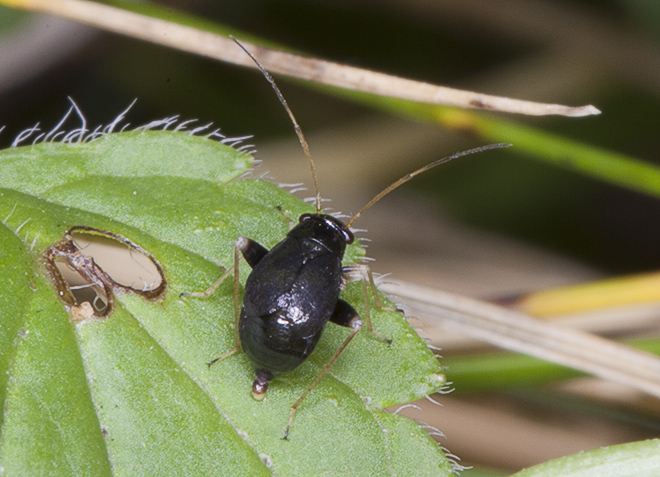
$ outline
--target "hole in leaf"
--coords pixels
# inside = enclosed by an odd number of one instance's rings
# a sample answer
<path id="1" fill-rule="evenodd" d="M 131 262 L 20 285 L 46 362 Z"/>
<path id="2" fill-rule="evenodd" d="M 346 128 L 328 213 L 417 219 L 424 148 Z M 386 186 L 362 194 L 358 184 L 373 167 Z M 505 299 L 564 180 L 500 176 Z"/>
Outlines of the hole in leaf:
<path id="1" fill-rule="evenodd" d="M 141 252 L 137 248 L 129 246 L 125 241 L 118 241 L 115 237 L 72 231 L 72 239 L 77 249 L 85 255 L 93 257 L 95 262 L 117 285 L 137 291 L 148 292 L 156 290 L 161 286 L 163 279 L 161 271 L 152 257 Z"/>
<path id="2" fill-rule="evenodd" d="M 92 313 L 103 317 L 108 311 L 108 298 L 104 288 L 91 283 L 67 262 L 61 258 L 57 258 L 54 262 L 55 267 L 68 286 L 73 297 L 74 306 L 84 307 L 76 310 L 77 315 L 85 314 L 89 314 L 88 307 L 91 307 Z"/>
<path id="3" fill-rule="evenodd" d="M 126 238 L 110 232 L 83 226 L 77 226 L 68 230 L 61 241 L 47 249 L 44 254 L 45 264 L 58 293 L 75 322 L 108 315 L 114 306 L 114 294 L 118 292 L 139 294 L 148 299 L 155 299 L 162 295 L 166 285 L 162 269 L 154 257 L 138 245 Z"/>

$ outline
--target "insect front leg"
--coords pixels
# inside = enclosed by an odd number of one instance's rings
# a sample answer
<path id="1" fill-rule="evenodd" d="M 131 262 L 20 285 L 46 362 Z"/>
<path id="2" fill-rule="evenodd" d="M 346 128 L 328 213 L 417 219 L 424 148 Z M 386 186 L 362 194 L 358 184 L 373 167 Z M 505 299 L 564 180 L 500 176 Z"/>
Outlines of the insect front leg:
<path id="1" fill-rule="evenodd" d="M 236 266 L 236 263 L 235 265 L 226 270 L 217 281 L 204 291 L 202 292 L 182 292 L 179 296 L 191 296 L 196 297 L 207 298 L 214 293 L 217 288 L 221 285 L 234 270 Z"/>
<path id="2" fill-rule="evenodd" d="M 283 439 L 287 439 L 296 412 L 298 408 L 309 394 L 317 385 L 329 370 L 333 364 L 362 327 L 363 323 L 358 313 L 350 304 L 343 300 L 339 299 L 332 315 L 330 321 L 341 326 L 352 328 L 351 332 L 346 338 L 320 372 L 312 383 L 292 406 L 290 415 Z"/>
<path id="3" fill-rule="evenodd" d="M 180 296 L 190 296 L 207 298 L 214 293 L 217 288 L 223 283 L 234 270 L 239 270 L 240 252 L 248 263 L 252 268 L 268 253 L 268 249 L 257 242 L 244 236 L 239 236 L 235 243 L 234 252 L 234 265 L 225 271 L 225 273 L 213 284 L 203 292 L 182 292 Z"/>
<path id="4" fill-rule="evenodd" d="M 240 255 L 242 254 L 248 264 L 253 268 L 268 252 L 267 248 L 253 240 L 243 236 L 239 236 L 235 242 L 234 253 L 234 264 L 233 269 L 235 270 L 234 277 L 234 317 L 235 345 L 232 349 L 224 353 L 207 364 L 210 367 L 215 363 L 239 351 L 241 346 L 239 332 L 240 306 L 239 294 L 240 282 Z"/>
<path id="5" fill-rule="evenodd" d="M 234 271 L 234 315 L 235 347 L 207 363 L 209 367 L 240 350 L 239 328 L 238 323 L 240 316 L 240 259 L 241 254 L 252 268 L 268 253 L 268 249 L 255 241 L 243 236 L 239 236 L 235 242 L 234 251 L 234 265 L 227 270 L 216 282 L 203 292 L 185 292 L 180 295 L 185 296 L 208 297 L 225 281 L 230 274 Z"/>
<path id="6" fill-rule="evenodd" d="M 364 316 L 367 326 L 367 330 L 376 337 L 390 344 L 391 340 L 385 337 L 378 332 L 374 331 L 371 320 L 369 296 L 368 297 L 367 283 L 370 286 L 374 299 L 377 308 L 381 310 L 392 311 L 398 311 L 397 309 L 389 307 L 385 307 L 382 302 L 379 295 L 374 281 L 373 274 L 369 266 L 365 264 L 356 264 L 343 267 L 343 277 L 346 282 L 361 281 L 364 304 L 365 311 Z"/>
<path id="7" fill-rule="evenodd" d="M 255 241 L 247 237 L 239 236 L 235 244 L 235 250 L 240 251 L 248 264 L 253 269 L 269 251 L 267 248 Z"/>

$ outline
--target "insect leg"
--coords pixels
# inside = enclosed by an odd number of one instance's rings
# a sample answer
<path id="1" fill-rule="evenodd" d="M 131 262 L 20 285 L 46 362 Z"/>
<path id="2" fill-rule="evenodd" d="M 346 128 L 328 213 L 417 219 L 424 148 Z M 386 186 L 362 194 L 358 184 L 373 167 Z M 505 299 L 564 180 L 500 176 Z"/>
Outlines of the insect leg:
<path id="1" fill-rule="evenodd" d="M 396 309 L 384 306 L 377 291 L 372 272 L 368 265 L 362 264 L 357 264 L 343 267 L 343 277 L 348 282 L 360 280 L 361 281 L 365 310 L 364 317 L 367 324 L 367 330 L 376 337 L 390 344 L 391 340 L 374 331 L 371 320 L 370 306 L 367 286 L 367 282 L 371 289 L 377 309 L 391 311 L 397 311 Z"/>
<path id="2" fill-rule="evenodd" d="M 234 252 L 234 266 L 228 270 L 234 270 L 234 298 L 233 302 L 234 316 L 235 344 L 233 348 L 207 363 L 209 368 L 217 362 L 222 360 L 240 350 L 240 342 L 238 330 L 238 323 L 240 315 L 239 290 L 240 255 L 239 255 L 241 240 L 245 237 L 240 237 L 235 241 Z M 215 289 L 226 278 L 227 272 L 211 287 Z"/>
<path id="3" fill-rule="evenodd" d="M 235 247 L 235 255 L 237 255 L 237 251 L 240 251 L 250 266 L 254 267 L 268 251 L 264 246 L 246 237 L 241 236 L 236 240 Z M 230 267 L 216 282 L 203 292 L 182 292 L 180 296 L 190 296 L 208 298 L 228 277 L 235 269 L 238 270 L 238 261 L 235 260 L 234 266 Z"/>
<path id="4" fill-rule="evenodd" d="M 213 294 L 218 287 L 222 284 L 233 271 L 234 267 L 232 266 L 224 272 L 222 276 L 213 284 L 203 292 L 182 292 L 179 296 L 188 296 L 208 298 L 212 294 Z"/>
<path id="5" fill-rule="evenodd" d="M 363 323 L 360 317 L 350 304 L 340 299 L 337 303 L 336 307 L 330 321 L 339 325 L 352 328 L 351 332 L 329 360 L 315 379 L 295 403 L 292 407 L 288 422 L 283 439 L 287 439 L 296 412 L 298 408 L 309 394 L 327 373 L 333 364 L 361 328 Z"/>
<path id="6" fill-rule="evenodd" d="M 247 237 L 239 236 L 235 245 L 236 249 L 240 251 L 248 264 L 253 268 L 254 268 L 269 251 L 267 248 L 255 241 Z"/>
<path id="7" fill-rule="evenodd" d="M 285 220 L 289 223 L 290 227 L 294 227 L 297 222 L 290 217 L 285 214 L 281 206 L 275 206 L 275 208 L 283 218 Z"/>
<path id="8" fill-rule="evenodd" d="M 234 253 L 234 264 L 212 287 L 211 294 L 227 276 L 229 271 L 235 270 L 234 277 L 234 315 L 235 347 L 224 353 L 207 364 L 209 367 L 216 363 L 240 350 L 239 324 L 240 314 L 240 295 L 239 291 L 240 287 L 240 255 L 242 255 L 252 268 L 268 253 L 268 249 L 257 242 L 244 236 L 239 236 L 235 242 Z M 207 296 L 204 291 L 201 296 Z"/>

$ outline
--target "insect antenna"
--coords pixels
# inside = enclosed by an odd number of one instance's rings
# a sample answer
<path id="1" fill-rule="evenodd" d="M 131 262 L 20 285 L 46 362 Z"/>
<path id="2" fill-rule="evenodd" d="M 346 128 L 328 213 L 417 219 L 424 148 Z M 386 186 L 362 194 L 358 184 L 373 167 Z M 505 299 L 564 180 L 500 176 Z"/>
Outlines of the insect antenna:
<path id="1" fill-rule="evenodd" d="M 355 214 L 351 218 L 345 225 L 349 227 L 368 209 L 385 196 L 414 177 L 437 166 L 448 162 L 454 159 L 467 155 L 481 152 L 497 148 L 510 147 L 512 144 L 502 143 L 497 144 L 493 144 L 470 149 L 469 150 L 461 151 L 428 164 L 402 177 L 390 185 L 378 194 L 361 209 Z"/>
<path id="2" fill-rule="evenodd" d="M 259 62 L 251 52 L 237 39 L 230 35 L 230 37 L 253 61 L 273 88 L 279 100 L 288 114 L 293 124 L 300 143 L 303 149 L 308 162 L 313 182 L 316 195 L 315 199 L 317 214 L 321 212 L 321 200 L 315 168 L 311 155 L 308 144 L 296 119 L 276 83 L 274 79 L 270 74 Z"/>

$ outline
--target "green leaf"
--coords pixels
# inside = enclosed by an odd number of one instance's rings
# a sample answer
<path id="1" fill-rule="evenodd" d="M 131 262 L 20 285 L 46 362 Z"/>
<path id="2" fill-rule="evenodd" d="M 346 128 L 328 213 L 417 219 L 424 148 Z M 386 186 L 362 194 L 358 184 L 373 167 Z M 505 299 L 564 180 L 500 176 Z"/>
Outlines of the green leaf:
<path id="1" fill-rule="evenodd" d="M 649 440 L 612 446 L 580 453 L 549 461 L 514 474 L 517 477 L 544 477 L 548 476 L 585 477 L 654 477 L 660 474 L 660 439 Z"/>
<path id="2" fill-rule="evenodd" d="M 437 360 L 400 314 L 372 309 L 375 330 L 392 339 L 391 347 L 361 331 L 298 410 L 288 441 L 281 440 L 291 407 L 346 336 L 347 330 L 329 323 L 315 354 L 296 370 L 275 379 L 262 403 L 249 397 L 254 368 L 242 352 L 209 367 L 205 364 L 234 345 L 232 280 L 227 280 L 210 298 L 180 297 L 181 292 L 204 291 L 233 263 L 233 243 L 238 235 L 247 235 L 270 248 L 283 238 L 290 226 L 288 219 L 314 209 L 286 192 L 260 179 L 237 179 L 250 168 L 253 158 L 229 146 L 181 132 L 139 131 L 105 135 L 92 142 L 39 144 L 0 151 L 0 317 L 0 395 L 4 411 L 1 416 L 0 464 L 6 475 L 357 475 L 439 475 L 451 473 L 451 466 L 434 441 L 413 420 L 384 412 L 382 408 L 415 400 L 444 385 Z M 124 239 L 135 251 L 143 250 L 160 264 L 166 285 L 164 293 L 153 301 L 139 291 L 113 286 L 114 308 L 108 316 L 71 320 L 76 308 L 57 294 L 61 290 L 43 253 L 61 242 L 67 230 L 77 226 L 91 227 L 106 237 Z M 361 313 L 364 309 L 360 283 L 350 283 L 342 294 Z M 352 244 L 345 260 L 358 261 L 364 250 Z M 243 283 L 249 272 L 246 266 L 240 271 Z"/>

